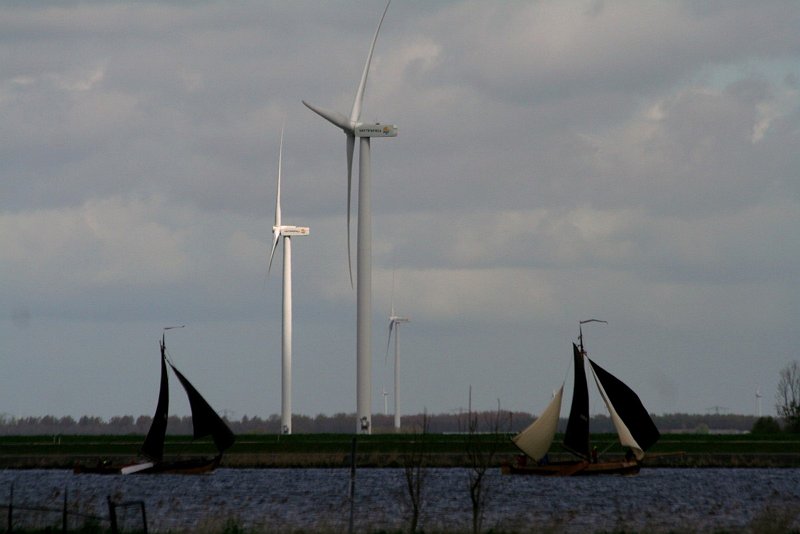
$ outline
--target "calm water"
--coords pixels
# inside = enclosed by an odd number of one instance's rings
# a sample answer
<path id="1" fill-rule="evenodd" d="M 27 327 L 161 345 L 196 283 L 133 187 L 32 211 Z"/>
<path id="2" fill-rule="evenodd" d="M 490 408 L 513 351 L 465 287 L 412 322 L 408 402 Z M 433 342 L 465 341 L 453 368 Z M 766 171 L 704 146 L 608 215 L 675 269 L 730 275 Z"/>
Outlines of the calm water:
<path id="1" fill-rule="evenodd" d="M 492 471 L 488 481 L 489 502 L 486 507 L 484 527 L 523 531 L 593 532 L 603 530 L 669 531 L 674 529 L 698 531 L 741 530 L 765 520 L 774 524 L 791 514 L 794 528 L 800 528 L 800 469 L 644 469 L 639 476 L 557 479 L 500 475 L 498 470 Z M 222 526 L 231 519 L 243 526 L 287 531 L 304 527 L 346 532 L 349 515 L 349 471 L 345 469 L 223 469 L 206 476 L 113 476 L 79 475 L 57 470 L 0 471 L 0 503 L 7 503 L 10 484 L 14 482 L 14 503 L 61 507 L 65 487 L 70 508 L 107 515 L 106 498 L 145 501 L 150 531 L 200 531 Z M 356 503 L 356 526 L 361 530 L 403 528 L 406 518 L 403 470 L 399 469 L 359 469 L 357 476 Z M 427 530 L 469 530 L 471 513 L 466 469 L 430 469 L 427 473 L 422 524 Z"/>

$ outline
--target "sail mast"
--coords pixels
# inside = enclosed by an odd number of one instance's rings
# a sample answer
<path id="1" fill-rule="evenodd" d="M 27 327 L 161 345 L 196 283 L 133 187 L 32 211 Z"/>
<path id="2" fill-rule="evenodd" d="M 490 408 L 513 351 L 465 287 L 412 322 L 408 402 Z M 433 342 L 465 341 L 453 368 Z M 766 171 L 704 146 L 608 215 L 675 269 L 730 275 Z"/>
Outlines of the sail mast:
<path id="1" fill-rule="evenodd" d="M 579 320 L 579 328 L 578 345 L 573 344 L 574 378 L 573 398 L 564 439 L 564 446 L 575 454 L 588 459 L 590 455 L 589 402 L 589 395 L 584 360 L 586 356 L 583 340 L 582 325 L 593 322 L 606 323 L 606 321 L 595 319 Z"/>

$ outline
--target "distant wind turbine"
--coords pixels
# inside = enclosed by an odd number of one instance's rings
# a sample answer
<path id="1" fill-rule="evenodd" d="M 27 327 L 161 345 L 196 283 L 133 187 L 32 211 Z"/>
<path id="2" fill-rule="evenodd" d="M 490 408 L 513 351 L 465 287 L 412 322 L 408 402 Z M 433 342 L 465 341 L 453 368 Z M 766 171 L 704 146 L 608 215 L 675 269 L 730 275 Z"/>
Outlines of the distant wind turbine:
<path id="1" fill-rule="evenodd" d="M 394 295 L 394 291 L 392 291 L 391 309 L 389 319 L 389 331 L 386 351 L 388 356 L 389 348 L 391 343 L 393 330 L 394 332 L 394 423 L 394 427 L 397 432 L 401 426 L 400 416 L 399 401 L 400 394 L 399 389 L 399 324 L 411 322 L 409 318 L 398 316 L 395 312 L 393 299 Z M 393 279 L 393 289 L 394 287 L 394 277 Z"/>
<path id="2" fill-rule="evenodd" d="M 762 416 L 761 401 L 762 396 L 763 396 L 760 391 L 760 387 L 757 387 L 755 392 L 756 404 L 757 412 L 757 416 L 760 417 Z"/>
<path id="3" fill-rule="evenodd" d="M 309 227 L 282 225 L 281 204 L 281 185 L 282 163 L 283 131 L 282 127 L 281 132 L 279 153 L 275 215 L 273 230 L 274 239 L 270 256 L 268 272 L 270 271 L 274 255 L 277 247 L 282 237 L 283 243 L 283 288 L 282 311 L 282 379 L 281 432 L 285 434 L 292 434 L 292 409 L 291 405 L 292 395 L 292 292 L 291 236 L 309 236 Z"/>
<path id="4" fill-rule="evenodd" d="M 358 198 L 357 245 L 357 345 L 356 349 L 357 361 L 357 433 L 371 433 L 371 289 L 372 270 L 371 249 L 372 235 L 370 153 L 370 137 L 396 137 L 398 128 L 392 124 L 372 123 L 368 124 L 362 123 L 360 117 L 370 65 L 376 41 L 390 2 L 387 2 L 372 41 L 349 118 L 338 112 L 316 107 L 303 100 L 303 104 L 316 113 L 344 131 L 346 136 L 347 174 L 347 227 L 348 261 L 351 285 L 353 281 L 352 275 L 350 227 L 352 164 L 356 137 L 360 138 Z"/>

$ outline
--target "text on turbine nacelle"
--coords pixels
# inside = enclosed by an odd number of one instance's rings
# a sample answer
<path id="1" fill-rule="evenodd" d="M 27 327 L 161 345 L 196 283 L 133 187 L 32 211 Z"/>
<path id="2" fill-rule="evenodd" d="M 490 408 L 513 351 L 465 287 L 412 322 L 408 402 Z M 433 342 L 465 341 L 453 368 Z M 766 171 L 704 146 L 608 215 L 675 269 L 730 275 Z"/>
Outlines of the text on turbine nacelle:
<path id="1" fill-rule="evenodd" d="M 285 226 L 281 226 L 280 229 L 282 236 L 302 236 L 309 235 L 309 227 Z"/>
<path id="2" fill-rule="evenodd" d="M 355 137 L 396 137 L 398 133 L 397 125 L 375 123 L 373 124 L 361 124 L 355 127 Z"/>

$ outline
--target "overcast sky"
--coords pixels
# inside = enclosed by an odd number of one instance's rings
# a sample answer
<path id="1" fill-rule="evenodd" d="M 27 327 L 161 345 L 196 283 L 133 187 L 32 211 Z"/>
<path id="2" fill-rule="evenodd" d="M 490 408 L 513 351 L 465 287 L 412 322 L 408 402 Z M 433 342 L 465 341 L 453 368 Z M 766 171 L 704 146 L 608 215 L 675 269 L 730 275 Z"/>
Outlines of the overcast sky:
<path id="1" fill-rule="evenodd" d="M 412 320 L 401 328 L 402 412 L 445 413 L 466 407 L 471 384 L 474 408 L 540 411 L 570 371 L 571 346 L 582 318 L 606 319 L 583 329 L 590 357 L 633 387 L 652 413 L 756 413 L 756 388 L 761 388 L 763 413 L 773 414 L 778 371 L 797 356 L 800 303 L 800 5 L 796 2 L 643 2 L 635 1 L 513 2 L 396 0 L 389 8 L 375 51 L 361 119 L 398 124 L 399 137 L 372 141 L 374 236 L 373 406 L 383 411 L 382 386 L 391 391 L 391 368 L 384 363 L 393 273 L 395 310 Z M 310 226 L 311 236 L 294 239 L 294 413 L 355 412 L 355 293 L 349 284 L 346 247 L 346 174 L 344 134 L 303 106 L 300 99 L 348 114 L 383 1 L 345 0 L 326 2 L 3 2 L 0 6 L 0 413 L 8 416 L 152 414 L 158 389 L 158 343 L 163 325 L 187 324 L 166 337 L 174 362 L 218 410 L 233 418 L 280 413 L 280 256 L 267 278 L 280 128 L 285 119 L 283 223 Z M 172 412 L 186 415 L 189 405 L 175 394 Z"/>

